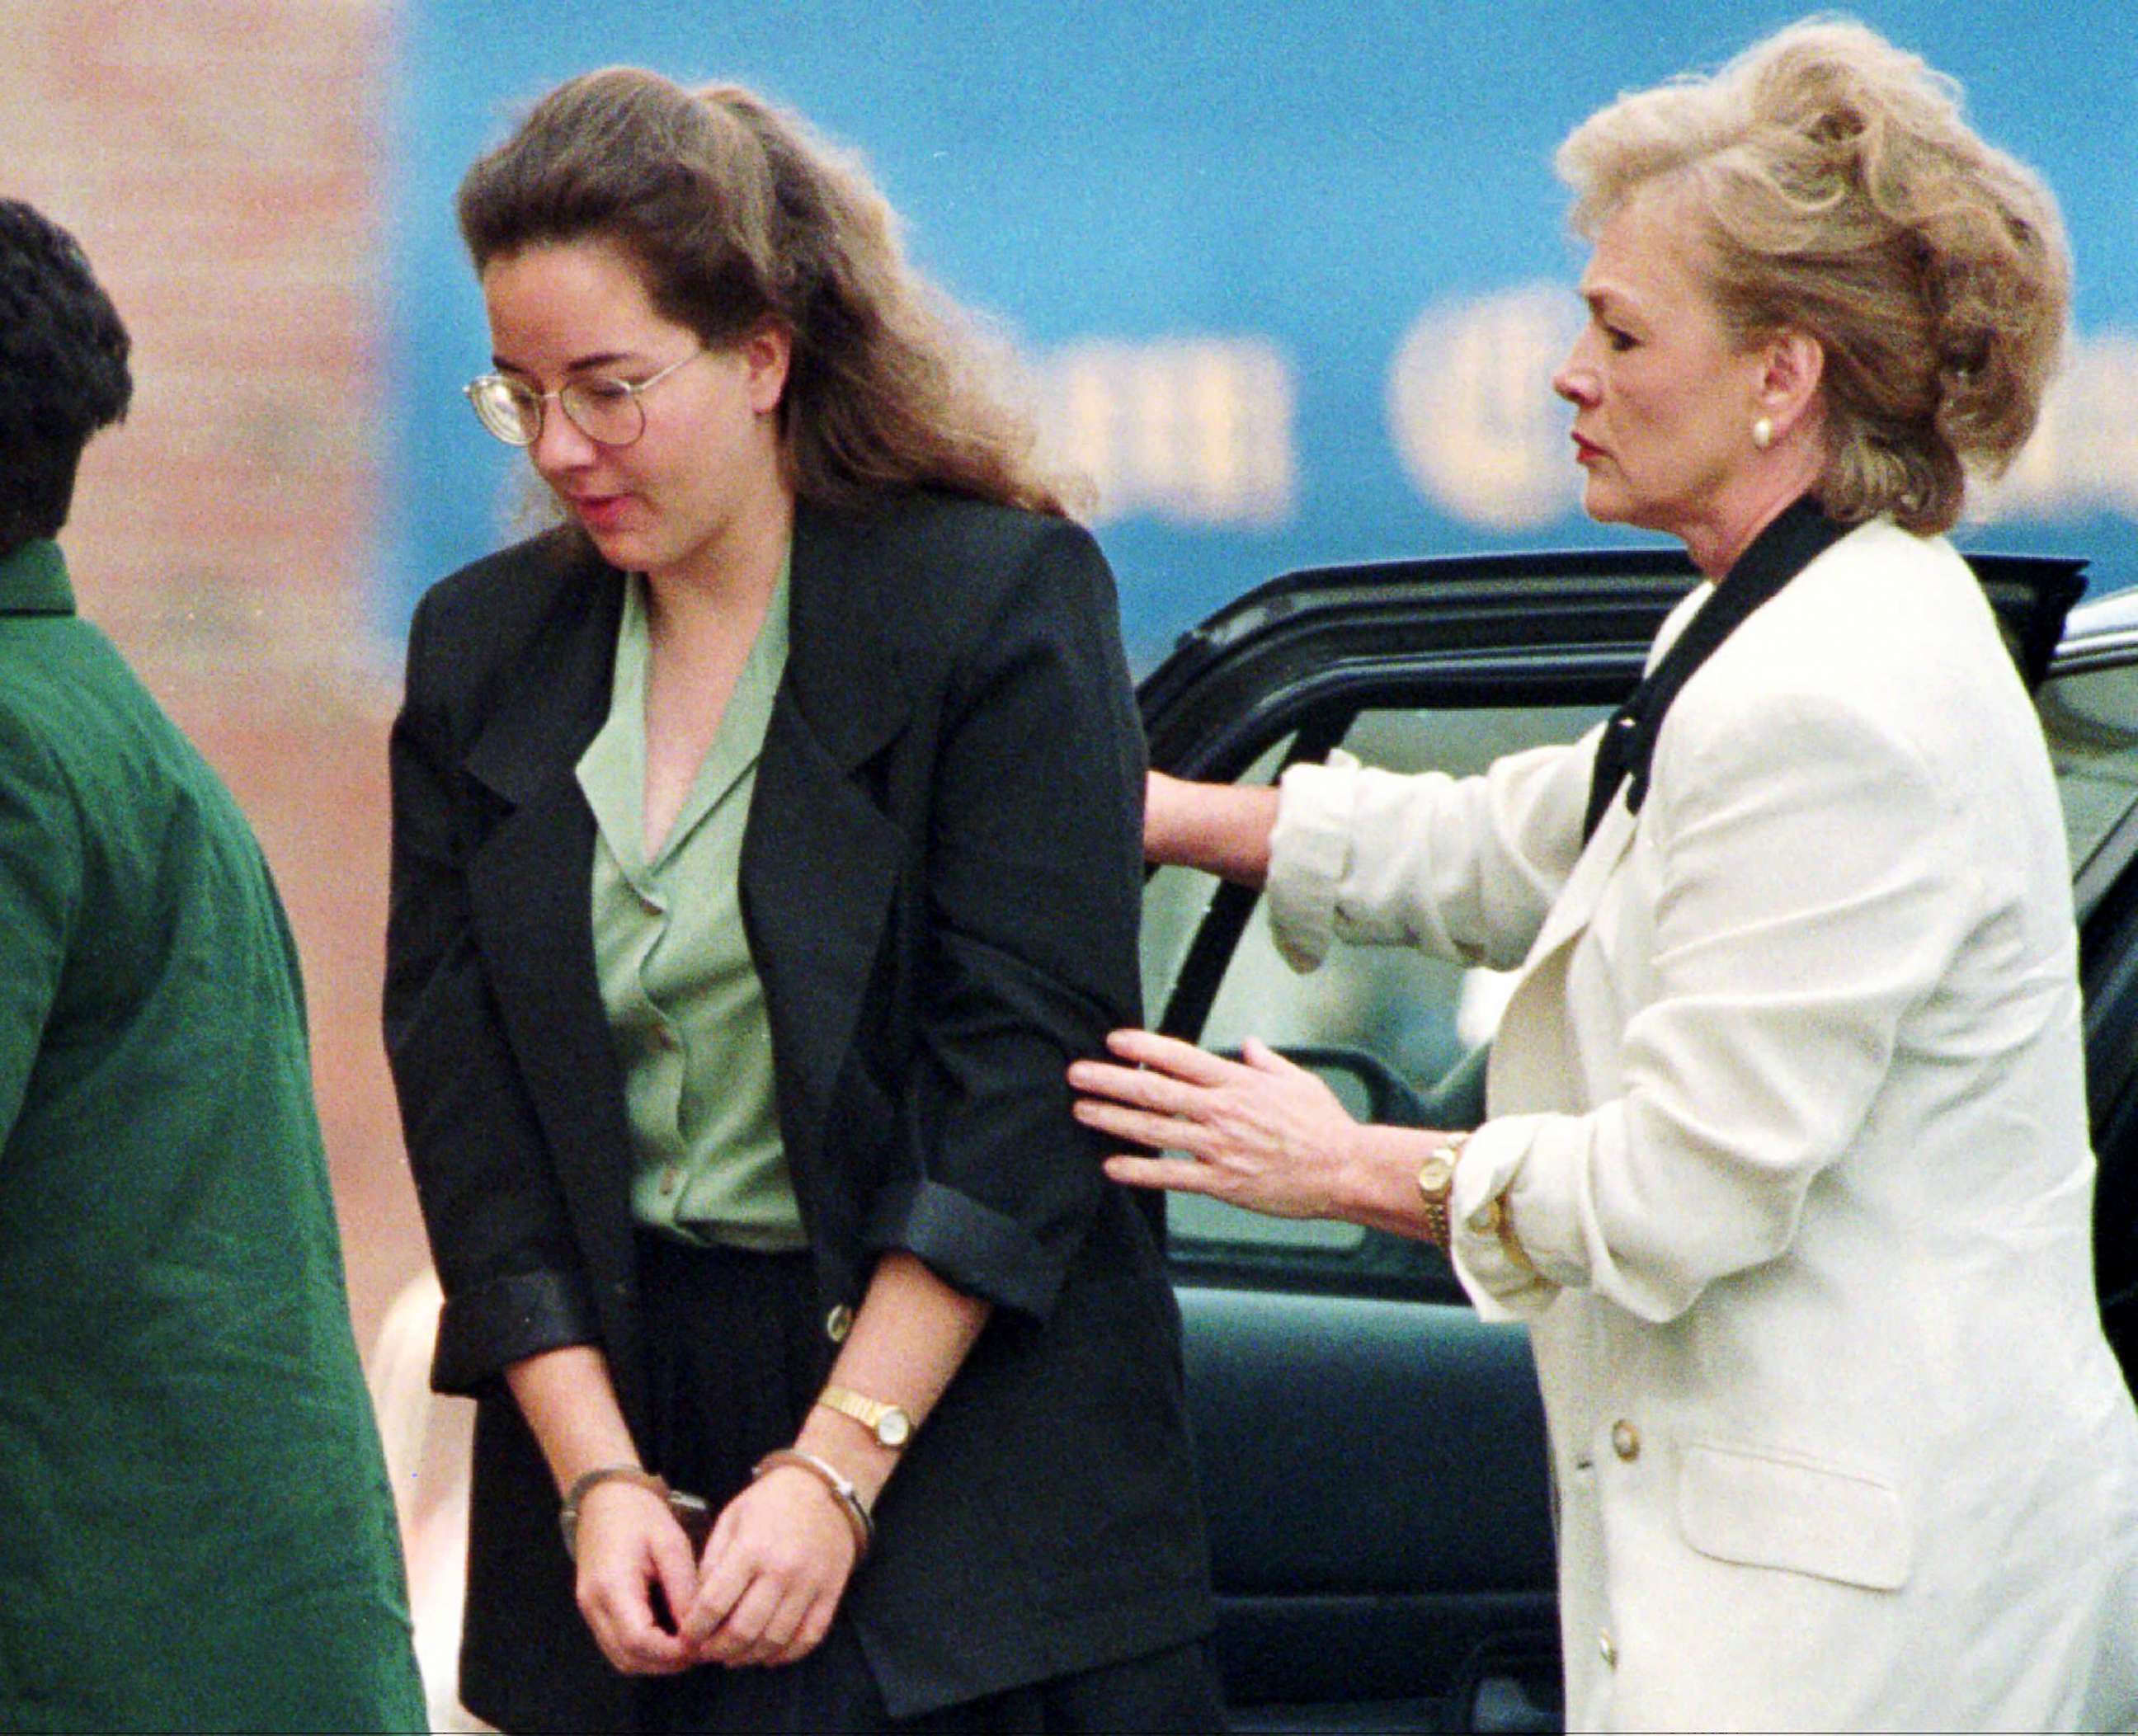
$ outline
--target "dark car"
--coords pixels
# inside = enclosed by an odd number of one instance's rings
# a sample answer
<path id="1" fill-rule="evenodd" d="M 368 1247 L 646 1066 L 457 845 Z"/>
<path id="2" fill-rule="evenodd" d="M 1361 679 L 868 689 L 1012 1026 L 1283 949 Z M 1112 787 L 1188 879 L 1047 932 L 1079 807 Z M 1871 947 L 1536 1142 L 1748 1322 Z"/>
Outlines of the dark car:
<path id="1" fill-rule="evenodd" d="M 1269 1220 L 1184 1194 L 1165 1199 L 1172 1265 L 1183 1310 L 1222 1612 L 1218 1654 L 1239 1730 L 1551 1730 L 1561 1727 L 1552 1540 L 1540 1403 L 1524 1329 L 1484 1323 L 1467 1306 L 1446 1260 L 1423 1246 L 1345 1225 Z M 1259 588 L 1190 632 L 1140 689 L 1154 765 L 1187 777 L 1260 783 L 1337 747 L 1394 770 L 1476 771 L 1508 750 L 1577 735 L 1627 694 L 1662 617 L 1695 580 L 1682 556 L 1594 553 L 1421 561 L 1301 572 Z M 2082 562 L 1983 556 L 1974 562 L 2038 705 L 2063 798 L 2081 933 L 2090 1104 L 2097 1156 L 2097 1265 L 2104 1317 L 2128 1378 L 2138 1372 L 2138 592 L 2078 607 Z M 1144 957 L 1148 1013 L 1163 1030 L 1224 1050 L 1255 1034 L 1323 1074 L 1361 1116 L 1421 1126 L 1472 1126 L 1482 1114 L 1482 1054 L 1497 1012 L 1499 980 L 1396 948 L 1340 948 L 1317 973 L 1296 978 L 1276 958 L 1257 894 L 1170 867 L 1154 872 L 1146 890 Z"/>

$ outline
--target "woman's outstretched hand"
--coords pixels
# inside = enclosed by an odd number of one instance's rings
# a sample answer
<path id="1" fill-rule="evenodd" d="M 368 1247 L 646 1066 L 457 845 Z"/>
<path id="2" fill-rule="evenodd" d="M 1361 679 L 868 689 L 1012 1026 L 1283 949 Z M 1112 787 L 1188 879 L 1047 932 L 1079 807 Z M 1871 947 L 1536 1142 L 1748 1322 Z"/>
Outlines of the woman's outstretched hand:
<path id="1" fill-rule="evenodd" d="M 1106 1160 L 1111 1178 L 1130 1185 L 1197 1192 L 1267 1215 L 1306 1218 L 1343 1218 L 1355 1184 L 1355 1145 L 1362 1129 L 1321 1080 L 1250 1037 L 1238 1062 L 1222 1059 L 1186 1042 L 1138 1030 L 1122 1030 L 1107 1039 L 1115 1062 L 1079 1061 L 1069 1068 L 1069 1082 L 1079 1094 L 1074 1114 L 1086 1125 L 1137 1145 L 1184 1153 L 1193 1161 L 1120 1154 Z"/>

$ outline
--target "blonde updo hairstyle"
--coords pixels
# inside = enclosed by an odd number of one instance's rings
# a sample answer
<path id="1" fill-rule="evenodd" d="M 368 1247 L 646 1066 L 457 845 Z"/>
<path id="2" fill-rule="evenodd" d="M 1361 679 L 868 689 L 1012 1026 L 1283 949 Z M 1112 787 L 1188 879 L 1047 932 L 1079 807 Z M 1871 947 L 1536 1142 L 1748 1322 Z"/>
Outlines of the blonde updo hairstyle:
<path id="1" fill-rule="evenodd" d="M 1848 524 L 1887 514 L 1917 534 L 1945 531 L 1960 517 L 1969 470 L 2001 474 L 2032 434 L 2065 336 L 2072 271 L 2054 198 L 2033 172 L 1982 140 L 1962 121 L 1957 85 L 1857 22 L 1818 19 L 1792 26 L 1747 51 L 1711 77 L 1686 79 L 1622 98 L 1579 126 L 1560 148 L 1555 166 L 1574 193 L 1574 227 L 1592 241 L 1613 212 L 1635 198 L 1668 197 L 1701 230 L 1707 283 L 1732 339 L 1747 345 L 1785 329 L 1808 334 L 1823 348 L 1827 460 L 1816 492 L 1830 516 Z"/>
<path id="2" fill-rule="evenodd" d="M 654 72 L 618 66 L 577 76 L 539 100 L 505 142 L 476 161 L 461 182 L 456 204 L 461 232 L 477 271 L 529 246 L 597 241 L 617 245 L 639 266 L 655 309 L 715 348 L 735 343 L 769 315 L 791 334 L 793 358 L 780 411 L 783 460 L 798 497 L 817 504 L 862 507 L 889 490 L 928 485 L 1003 504 L 1061 514 L 1081 491 L 1035 465 L 1033 430 L 1008 389 L 1009 350 L 906 263 L 894 214 L 859 161 L 824 143 L 798 117 L 732 84 L 688 90 Z"/>

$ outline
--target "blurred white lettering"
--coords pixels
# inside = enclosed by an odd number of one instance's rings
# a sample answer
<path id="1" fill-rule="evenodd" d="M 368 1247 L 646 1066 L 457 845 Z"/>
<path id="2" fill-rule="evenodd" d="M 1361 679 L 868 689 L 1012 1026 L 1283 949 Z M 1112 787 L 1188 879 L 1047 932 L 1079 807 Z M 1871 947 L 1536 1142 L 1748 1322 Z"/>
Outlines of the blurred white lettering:
<path id="1" fill-rule="evenodd" d="M 1056 461 L 1092 479 L 1101 519 L 1146 514 L 1198 527 L 1269 529 L 1290 519 L 1296 501 L 1293 370 L 1278 347 L 1260 339 L 1191 338 L 1140 343 L 1089 342 L 1057 352 L 1037 363 L 1043 441 Z"/>
<path id="2" fill-rule="evenodd" d="M 2138 519 L 2138 337 L 2111 330 L 2074 340 L 2058 376 L 2048 392 L 2035 433 L 2006 475 L 1970 489 L 1969 518 L 1980 524 L 2026 518 L 2053 519 L 2105 511 Z"/>
<path id="3" fill-rule="evenodd" d="M 1388 400 L 1390 429 L 1408 474 L 1425 498 L 1460 521 L 1505 531 L 1548 526 L 1578 510 L 1581 481 L 1568 441 L 1569 415 L 1550 391 L 1550 377 L 1572 343 L 1583 314 L 1566 285 L 1536 282 L 1473 300 L 1441 304 L 1426 310 L 1407 332 L 1391 368 Z"/>

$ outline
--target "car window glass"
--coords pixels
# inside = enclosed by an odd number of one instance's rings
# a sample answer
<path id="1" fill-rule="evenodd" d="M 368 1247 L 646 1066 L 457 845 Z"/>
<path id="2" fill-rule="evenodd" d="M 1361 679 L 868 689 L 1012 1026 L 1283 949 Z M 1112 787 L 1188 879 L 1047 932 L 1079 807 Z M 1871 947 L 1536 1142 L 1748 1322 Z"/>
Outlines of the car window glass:
<path id="1" fill-rule="evenodd" d="M 1251 1035 L 1283 1051 L 1321 1051 L 1314 1065 L 1355 1115 L 1367 1116 L 1370 1100 L 1363 1074 L 1383 1067 L 1412 1090 L 1424 1092 L 1492 1032 L 1506 989 L 1504 977 L 1428 958 L 1409 948 L 1335 946 L 1319 969 L 1301 976 L 1284 965 L 1270 939 L 1266 901 L 1258 903 L 1223 978 L 1199 1041 L 1213 1050 L 1234 1051 Z M 1379 710 L 1361 713 L 1345 737 L 1343 748 L 1363 763 L 1403 773 L 1437 769 L 1457 777 L 1480 771 L 1504 753 L 1574 739 L 1604 714 L 1604 707 Z M 1366 1246 L 1368 1232 L 1350 1225 L 1266 1218 L 1189 1194 L 1169 1196 L 1169 1231 L 1175 1257 L 1192 1261 L 1198 1251 L 1278 1252 L 1288 1248 L 1318 1256 Z M 1154 1012 L 1164 1004 L 1214 885 L 1209 877 L 1167 869 L 1154 875 L 1145 900 L 1145 988 Z M 1242 781 L 1266 783 L 1283 763 L 1281 745 L 1266 756 Z"/>
<path id="2" fill-rule="evenodd" d="M 2138 673 L 2127 666 L 2096 669 L 2053 680 L 2040 693 L 2038 709 L 2055 768 L 2073 870 L 2082 870 L 2138 801 Z"/>
<path id="3" fill-rule="evenodd" d="M 1193 869 L 1169 866 L 1155 869 L 1147 879 L 1144 897 L 1140 940 L 1143 995 L 1146 1017 L 1155 1022 L 1166 1006 L 1198 929 L 1219 885 L 1215 877 Z M 1237 781 L 1244 785 L 1267 784 L 1277 775 L 1296 738 L 1289 733 L 1269 746 Z"/>

